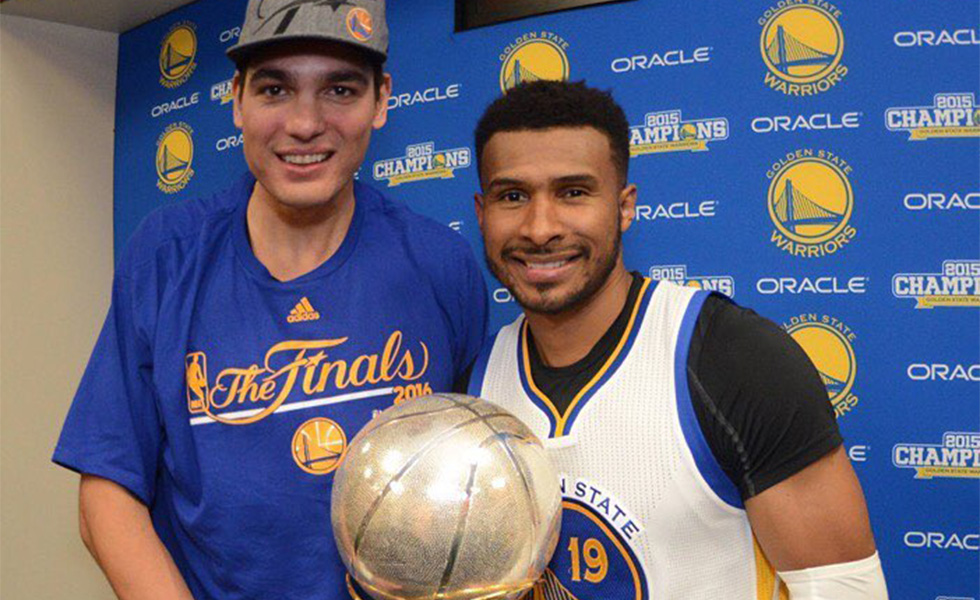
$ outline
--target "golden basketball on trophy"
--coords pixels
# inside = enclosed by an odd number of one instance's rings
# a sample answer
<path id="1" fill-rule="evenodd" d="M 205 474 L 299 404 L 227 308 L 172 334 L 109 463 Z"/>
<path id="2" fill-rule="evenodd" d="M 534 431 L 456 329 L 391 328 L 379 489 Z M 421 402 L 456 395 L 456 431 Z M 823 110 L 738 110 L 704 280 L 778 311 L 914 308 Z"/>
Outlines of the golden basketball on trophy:
<path id="1" fill-rule="evenodd" d="M 409 600 L 438 598 L 460 600 L 515 600 L 531 588 L 542 574 L 557 545 L 561 513 L 561 496 L 558 476 L 539 440 L 526 425 L 508 412 L 483 399 L 455 394 L 437 394 L 405 402 L 379 413 L 351 442 L 345 461 L 336 473 L 332 495 L 332 523 L 336 542 L 346 567 L 362 592 L 375 600 Z"/>

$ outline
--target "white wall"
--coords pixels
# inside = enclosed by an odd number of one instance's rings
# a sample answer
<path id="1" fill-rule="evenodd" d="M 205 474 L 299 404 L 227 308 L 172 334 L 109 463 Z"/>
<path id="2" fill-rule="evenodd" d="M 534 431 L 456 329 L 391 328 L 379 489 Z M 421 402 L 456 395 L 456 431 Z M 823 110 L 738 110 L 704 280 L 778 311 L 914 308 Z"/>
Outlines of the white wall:
<path id="1" fill-rule="evenodd" d="M 112 270 L 112 155 L 117 35 L 5 15 L 0 20 L 0 374 L 0 596 L 5 600 L 113 599 L 110 588 L 80 542 L 77 532 L 77 475 L 50 464 L 50 456 L 71 399 L 107 310 Z"/>

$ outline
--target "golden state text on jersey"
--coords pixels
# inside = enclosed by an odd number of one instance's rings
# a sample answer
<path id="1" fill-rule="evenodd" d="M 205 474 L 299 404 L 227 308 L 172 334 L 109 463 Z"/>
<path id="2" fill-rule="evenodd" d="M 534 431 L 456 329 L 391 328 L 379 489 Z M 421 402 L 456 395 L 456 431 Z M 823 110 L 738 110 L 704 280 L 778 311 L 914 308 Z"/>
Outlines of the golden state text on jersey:
<path id="1" fill-rule="evenodd" d="M 757 22 L 762 28 L 760 36 L 760 52 L 767 70 L 764 76 L 764 83 L 772 89 L 791 96 L 811 96 L 825 92 L 840 83 L 847 74 L 849 69 L 842 63 L 844 48 L 844 34 L 840 24 L 841 12 L 837 6 L 824 0 L 783 0 L 765 10 Z"/>
<path id="2" fill-rule="evenodd" d="M 583 479 L 571 480 L 564 474 L 561 478 L 561 488 L 563 496 L 561 537 L 552 560 L 544 575 L 525 600 L 645 600 L 651 597 L 647 588 L 647 576 L 631 545 L 632 537 L 640 532 L 640 526 L 631 516 L 627 509 L 600 487 Z"/>

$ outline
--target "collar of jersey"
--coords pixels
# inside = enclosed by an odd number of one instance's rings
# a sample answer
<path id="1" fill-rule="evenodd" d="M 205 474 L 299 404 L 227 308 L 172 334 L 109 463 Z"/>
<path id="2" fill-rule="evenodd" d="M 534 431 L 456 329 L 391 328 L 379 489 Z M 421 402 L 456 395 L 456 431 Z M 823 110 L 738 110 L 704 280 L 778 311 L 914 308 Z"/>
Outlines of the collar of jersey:
<path id="1" fill-rule="evenodd" d="M 248 172 L 240 185 L 232 192 L 238 195 L 234 219 L 234 239 L 235 249 L 242 265 L 249 274 L 261 283 L 276 287 L 287 287 L 298 286 L 323 277 L 335 271 L 344 264 L 351 255 L 357 243 L 362 227 L 367 204 L 375 201 L 376 192 L 355 180 L 354 187 L 355 202 L 354 213 L 349 228 L 340 246 L 334 254 L 315 269 L 297 278 L 284 282 L 273 277 L 265 266 L 257 259 L 250 245 L 247 229 L 246 211 L 255 183 L 255 177 Z"/>
<path id="2" fill-rule="evenodd" d="M 628 354 L 636 338 L 657 282 L 653 282 L 648 278 L 644 278 L 643 284 L 632 309 L 629 321 L 624 332 L 610 355 L 596 374 L 574 397 L 564 415 L 560 413 L 553 402 L 538 388 L 533 379 L 527 347 L 527 320 L 522 318 L 517 347 L 517 357 L 521 383 L 526 394 L 548 418 L 550 423 L 549 438 L 556 438 L 568 435 L 579 413 L 592 397 L 618 369 Z"/>

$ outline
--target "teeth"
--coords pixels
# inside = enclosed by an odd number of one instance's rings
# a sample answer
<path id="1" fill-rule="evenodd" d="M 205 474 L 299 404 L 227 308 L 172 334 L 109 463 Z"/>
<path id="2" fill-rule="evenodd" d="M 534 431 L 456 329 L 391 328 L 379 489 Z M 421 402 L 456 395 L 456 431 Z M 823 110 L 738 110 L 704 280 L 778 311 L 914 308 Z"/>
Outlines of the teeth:
<path id="1" fill-rule="evenodd" d="M 535 269 L 557 269 L 564 265 L 569 261 L 565 260 L 561 261 L 550 262 L 542 263 L 535 263 L 531 262 L 527 263 L 530 268 Z"/>
<path id="2" fill-rule="evenodd" d="M 328 155 L 324 153 L 322 154 L 294 155 L 283 155 L 282 158 L 285 162 L 292 164 L 306 165 L 325 161 Z"/>

